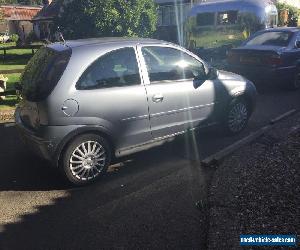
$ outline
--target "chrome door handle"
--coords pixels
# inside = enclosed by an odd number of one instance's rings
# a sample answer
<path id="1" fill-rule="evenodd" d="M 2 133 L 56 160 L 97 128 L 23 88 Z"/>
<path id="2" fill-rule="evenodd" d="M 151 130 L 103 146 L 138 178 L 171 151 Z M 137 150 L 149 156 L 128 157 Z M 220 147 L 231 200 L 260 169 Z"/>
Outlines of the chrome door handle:
<path id="1" fill-rule="evenodd" d="M 156 103 L 161 102 L 163 101 L 164 97 L 162 94 L 157 94 L 152 97 L 152 101 Z"/>
<path id="2" fill-rule="evenodd" d="M 62 106 L 61 110 L 62 108 L 62 112 L 63 111 L 67 110 L 69 108 L 66 106 Z"/>

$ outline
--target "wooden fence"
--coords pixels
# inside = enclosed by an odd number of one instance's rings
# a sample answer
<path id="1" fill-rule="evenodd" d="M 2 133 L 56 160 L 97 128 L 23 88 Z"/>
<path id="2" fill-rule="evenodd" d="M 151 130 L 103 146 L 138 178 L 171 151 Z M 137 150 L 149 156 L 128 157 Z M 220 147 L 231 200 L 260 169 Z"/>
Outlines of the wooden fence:
<path id="1" fill-rule="evenodd" d="M 34 55 L 35 51 L 36 50 L 40 49 L 43 45 L 31 45 L 27 46 L 21 47 L 14 46 L 4 47 L 0 47 L 0 51 L 3 51 L 3 55 L 2 57 L 4 62 L 5 60 L 7 55 L 7 51 L 11 50 L 26 49 L 31 49 L 31 54 Z M 16 56 L 20 56 L 22 55 L 18 55 Z"/>
<path id="2" fill-rule="evenodd" d="M 24 69 L 13 69 L 11 70 L 0 70 L 0 74 L 10 74 L 19 73 L 23 73 Z"/>

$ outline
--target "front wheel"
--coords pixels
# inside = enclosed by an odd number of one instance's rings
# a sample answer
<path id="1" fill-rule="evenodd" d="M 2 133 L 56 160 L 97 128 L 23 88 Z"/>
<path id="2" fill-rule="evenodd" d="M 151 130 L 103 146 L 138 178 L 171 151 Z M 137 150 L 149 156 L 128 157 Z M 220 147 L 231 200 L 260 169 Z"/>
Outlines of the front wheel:
<path id="1" fill-rule="evenodd" d="M 106 171 L 110 163 L 111 157 L 111 151 L 109 145 L 106 140 L 102 137 L 98 135 L 92 134 L 85 134 L 79 136 L 71 142 L 65 151 L 63 158 L 62 167 L 63 174 L 64 174 L 68 181 L 75 185 L 79 186 L 88 184 L 93 182 L 100 178 Z"/>
<path id="2" fill-rule="evenodd" d="M 234 99 L 230 104 L 226 112 L 225 118 L 224 121 L 225 132 L 228 134 L 236 134 L 241 132 L 247 125 L 250 114 L 250 111 L 246 102 L 242 99 Z"/>

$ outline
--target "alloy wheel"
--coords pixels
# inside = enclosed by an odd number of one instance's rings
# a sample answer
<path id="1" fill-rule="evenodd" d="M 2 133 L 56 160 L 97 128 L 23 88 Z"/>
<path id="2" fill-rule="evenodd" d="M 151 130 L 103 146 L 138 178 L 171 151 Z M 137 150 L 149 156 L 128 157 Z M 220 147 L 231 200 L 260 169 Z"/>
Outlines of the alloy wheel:
<path id="1" fill-rule="evenodd" d="M 99 142 L 95 141 L 87 141 L 82 143 L 73 150 L 69 162 L 69 167 L 73 176 L 79 180 L 86 181 L 91 180 L 95 178 L 102 173 L 105 167 L 106 163 L 107 157 L 105 149 Z"/>
<path id="2" fill-rule="evenodd" d="M 232 106 L 232 107 L 230 111 L 229 110 L 228 121 L 228 126 L 231 132 L 236 133 L 240 132 L 245 126 L 247 122 L 248 116 L 248 112 L 247 107 L 243 102 L 239 102 Z"/>

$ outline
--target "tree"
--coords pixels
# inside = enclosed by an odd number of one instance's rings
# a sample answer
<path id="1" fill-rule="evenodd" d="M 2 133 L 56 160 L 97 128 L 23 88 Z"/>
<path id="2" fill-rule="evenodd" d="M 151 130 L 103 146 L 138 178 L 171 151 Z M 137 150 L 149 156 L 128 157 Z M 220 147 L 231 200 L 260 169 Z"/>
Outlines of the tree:
<path id="1" fill-rule="evenodd" d="M 278 3 L 280 2 L 276 3 L 276 6 L 278 10 L 279 14 L 279 26 L 284 26 L 286 25 L 292 27 L 298 26 L 299 13 L 299 9 L 290 5 L 283 3 Z M 283 21 L 283 16 L 280 14 L 284 11 L 286 11 L 287 9 L 288 15 L 288 19 L 286 23 L 284 19 Z"/>
<path id="2" fill-rule="evenodd" d="M 60 27 L 66 39 L 73 39 L 97 36 L 133 36 L 148 37 L 152 35 L 156 28 L 157 14 L 156 6 L 153 0 L 60 0 L 61 7 L 61 11 L 55 21 L 55 25 Z"/>

